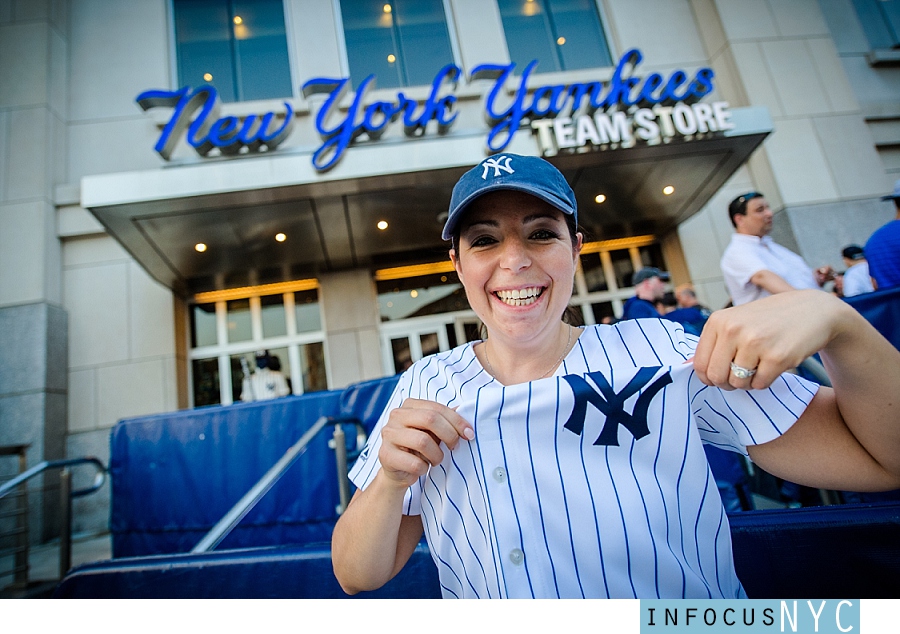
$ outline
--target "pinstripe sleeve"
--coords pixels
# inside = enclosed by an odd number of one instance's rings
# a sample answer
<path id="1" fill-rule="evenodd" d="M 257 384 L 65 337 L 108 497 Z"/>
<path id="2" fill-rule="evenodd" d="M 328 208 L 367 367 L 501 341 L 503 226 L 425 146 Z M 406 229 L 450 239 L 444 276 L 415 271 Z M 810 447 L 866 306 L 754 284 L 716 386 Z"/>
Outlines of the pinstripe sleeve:
<path id="1" fill-rule="evenodd" d="M 402 375 L 376 425 L 369 436 L 365 447 L 349 472 L 349 477 L 353 484 L 360 489 L 365 490 L 374 478 L 381 467 L 378 456 L 381 443 L 381 431 L 388 419 L 391 411 L 399 407 L 409 395 L 413 374 L 414 365 Z M 405 493 L 403 508 L 406 515 L 418 515 L 421 511 L 421 479 Z"/>
<path id="2" fill-rule="evenodd" d="M 691 370 L 689 382 L 689 393 L 691 412 L 704 442 L 747 455 L 746 447 L 771 441 L 785 433 L 796 421 L 809 405 L 819 386 L 795 375 L 786 373 L 780 376 L 767 390 L 738 390 L 728 391 L 703 385 Z"/>

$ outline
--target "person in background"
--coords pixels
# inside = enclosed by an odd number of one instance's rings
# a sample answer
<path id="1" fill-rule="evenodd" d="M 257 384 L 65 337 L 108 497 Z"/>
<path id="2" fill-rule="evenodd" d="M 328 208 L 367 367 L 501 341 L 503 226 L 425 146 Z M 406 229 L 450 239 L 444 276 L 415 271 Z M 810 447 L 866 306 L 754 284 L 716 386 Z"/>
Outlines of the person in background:
<path id="1" fill-rule="evenodd" d="M 896 212 L 896 218 L 874 232 L 865 245 L 864 250 L 871 276 L 876 290 L 883 290 L 900 286 L 900 179 L 898 179 L 891 194 L 881 197 L 883 201 L 892 200 L 895 206 Z"/>
<path id="2" fill-rule="evenodd" d="M 843 249 L 842 256 L 846 269 L 842 277 L 841 289 L 843 297 L 849 297 L 875 291 L 870 275 L 869 267 L 862 248 L 857 245 L 849 245 Z"/>
<path id="3" fill-rule="evenodd" d="M 710 309 L 699 302 L 692 284 L 681 284 L 676 288 L 674 293 L 679 308 L 684 309 L 691 308 L 695 308 L 708 318 L 711 313 Z"/>
<path id="4" fill-rule="evenodd" d="M 709 309 L 699 303 L 693 288 L 690 284 L 682 284 L 674 292 L 678 307 L 663 317 L 684 325 L 687 332 L 691 334 L 699 335 L 712 312 Z"/>
<path id="5" fill-rule="evenodd" d="M 658 312 L 664 317 L 678 308 L 677 301 L 673 292 L 668 290 L 659 301 L 658 299 L 654 304 Z"/>
<path id="6" fill-rule="evenodd" d="M 282 397 L 290 394 L 290 390 L 284 377 L 281 372 L 270 367 L 272 358 L 267 350 L 263 350 L 256 353 L 256 360 L 257 370 L 251 374 L 245 374 L 242 385 L 241 400 L 247 402 L 266 400 Z"/>
<path id="7" fill-rule="evenodd" d="M 751 192 L 733 199 L 728 208 L 731 221 L 736 230 L 720 262 L 726 285 L 734 305 L 738 306 L 769 295 L 796 289 L 820 289 L 825 282 L 833 279 L 834 271 L 829 267 L 822 267 L 814 272 L 800 256 L 774 242 L 770 235 L 773 225 L 773 213 L 762 193 Z"/>
<path id="8" fill-rule="evenodd" d="M 633 274 L 632 283 L 635 290 L 635 296 L 627 300 L 624 306 L 622 320 L 645 318 L 658 318 L 662 316 L 656 306 L 656 302 L 662 301 L 666 291 L 665 284 L 670 278 L 670 274 L 655 267 L 645 267 Z"/>

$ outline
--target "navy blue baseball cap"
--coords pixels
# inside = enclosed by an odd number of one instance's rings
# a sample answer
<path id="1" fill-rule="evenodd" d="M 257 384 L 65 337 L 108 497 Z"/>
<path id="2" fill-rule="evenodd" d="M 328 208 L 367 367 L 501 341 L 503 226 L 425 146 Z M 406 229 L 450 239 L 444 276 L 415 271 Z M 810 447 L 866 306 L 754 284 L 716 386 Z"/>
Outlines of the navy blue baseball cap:
<path id="1" fill-rule="evenodd" d="M 505 153 L 487 158 L 463 175 L 454 187 L 451 198 L 449 214 L 442 232 L 442 239 L 450 240 L 461 218 L 468 207 L 474 200 L 487 193 L 500 190 L 513 190 L 530 194 L 546 202 L 566 214 L 572 215 L 577 225 L 577 205 L 574 193 L 565 178 L 557 168 L 542 158 L 538 157 Z"/>

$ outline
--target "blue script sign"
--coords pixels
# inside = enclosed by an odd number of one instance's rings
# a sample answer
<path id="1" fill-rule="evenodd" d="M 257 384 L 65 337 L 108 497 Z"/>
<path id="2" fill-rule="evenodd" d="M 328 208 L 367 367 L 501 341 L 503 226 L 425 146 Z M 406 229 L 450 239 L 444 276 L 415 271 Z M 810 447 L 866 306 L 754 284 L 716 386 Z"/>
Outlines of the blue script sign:
<path id="1" fill-rule="evenodd" d="M 488 136 L 487 145 L 491 151 L 503 151 L 526 120 L 554 118 L 564 111 L 574 113 L 584 110 L 588 112 L 611 108 L 687 102 L 695 102 L 712 91 L 713 69 L 700 68 L 690 81 L 684 71 L 676 70 L 667 78 L 653 72 L 644 79 L 630 75 L 644 58 L 638 49 L 631 49 L 622 56 L 617 65 L 612 78 L 607 84 L 595 82 L 540 86 L 529 96 L 527 82 L 538 61 L 533 61 L 525 68 L 520 78 L 512 102 L 504 108 L 497 105 L 512 74 L 515 65 L 479 65 L 472 70 L 471 79 L 492 79 L 495 83 L 486 99 L 485 108 L 489 124 L 493 126 Z"/>
<path id="2" fill-rule="evenodd" d="M 421 107 L 402 92 L 398 92 L 395 100 L 389 102 L 377 101 L 363 107 L 366 94 L 375 84 L 375 75 L 368 75 L 357 89 L 352 103 L 344 116 L 340 112 L 339 105 L 347 91 L 350 79 L 314 78 L 303 84 L 304 97 L 325 92 L 328 96 L 315 118 L 316 128 L 324 142 L 313 155 L 312 163 L 318 170 L 327 170 L 335 164 L 352 141 L 364 132 L 372 141 L 380 138 L 388 125 L 402 115 L 405 135 L 418 136 L 424 134 L 427 123 L 433 119 L 438 122 L 438 133 L 442 134 L 449 130 L 457 115 L 451 111 L 458 98 L 452 94 L 439 97 L 443 85 L 447 84 L 451 90 L 455 88 L 462 69 L 452 64 L 441 69 L 434 80 L 428 97 Z M 330 118 L 340 118 L 340 122 L 331 127 L 327 124 Z"/>
<path id="3" fill-rule="evenodd" d="M 532 90 L 527 84 L 538 62 L 533 60 L 517 79 L 513 74 L 516 65 L 481 64 L 471 70 L 470 81 L 491 80 L 494 84 L 485 98 L 485 116 L 491 128 L 486 143 L 489 151 L 498 152 L 507 147 L 519 129 L 531 122 L 544 152 L 553 152 L 546 126 L 534 124 L 546 119 L 548 123 L 562 113 L 593 112 L 617 107 L 656 106 L 654 117 L 659 116 L 660 123 L 644 122 L 648 115 L 642 112 L 636 123 L 638 137 L 648 141 L 673 127 L 666 118 L 672 104 L 693 104 L 712 91 L 714 72 L 709 68 L 700 68 L 692 79 L 684 71 L 676 70 L 666 77 L 654 72 L 642 79 L 632 74 L 644 58 L 638 49 L 631 49 L 619 61 L 610 81 L 540 86 Z M 457 100 L 452 93 L 439 98 L 444 85 L 451 91 L 456 88 L 461 70 L 452 64 L 442 68 L 433 82 L 429 96 L 419 111 L 417 103 L 401 92 L 390 102 L 376 101 L 364 107 L 366 93 L 374 87 L 375 75 L 370 75 L 362 81 L 346 114 L 341 116 L 338 106 L 348 90 L 349 78 L 338 79 L 318 78 L 309 81 L 303 86 L 304 96 L 320 93 L 329 94 L 316 117 L 316 128 L 324 142 L 313 155 L 313 165 L 320 170 L 326 170 L 335 165 L 347 148 L 362 134 L 373 140 L 381 137 L 387 125 L 403 115 L 406 136 L 420 136 L 431 119 L 438 120 L 438 134 L 445 134 L 457 116 L 452 109 Z M 704 105 L 699 116 L 708 118 L 707 109 L 719 117 L 709 125 L 695 124 L 695 132 L 715 132 L 730 127 L 720 101 L 713 110 Z M 614 133 L 606 143 L 633 140 L 632 122 L 627 122 L 628 131 Z M 588 121 L 588 134 L 582 137 L 604 143 L 602 131 L 592 135 Z M 509 85 L 517 82 L 511 102 L 507 96 Z M 342 117 L 340 123 L 329 127 L 326 119 Z M 623 128 L 627 123 L 618 119 L 612 124 Z M 677 132 L 683 134 L 687 126 L 676 126 Z M 564 141 L 556 147 L 574 147 Z"/>
<path id="4" fill-rule="evenodd" d="M 515 65 L 481 64 L 470 70 L 469 81 L 487 80 L 494 82 L 484 98 L 485 117 L 491 128 L 486 139 L 487 151 L 498 152 L 507 147 L 521 127 L 532 127 L 545 154 L 590 143 L 630 145 L 637 139 L 650 142 L 681 136 L 719 132 L 731 128 L 726 102 L 696 103 L 713 90 L 714 70 L 702 67 L 691 77 L 679 69 L 666 76 L 653 72 L 642 78 L 634 74 L 643 57 L 640 51 L 632 48 L 621 57 L 609 82 L 590 82 L 530 87 L 528 83 L 538 62 L 530 62 L 519 77 L 514 76 Z M 436 74 L 424 103 L 410 98 L 402 91 L 389 101 L 367 101 L 367 96 L 375 86 L 374 74 L 361 81 L 345 108 L 351 78 L 312 78 L 301 87 L 304 97 L 327 95 L 313 121 L 323 143 L 313 152 L 312 163 L 319 172 L 332 168 L 351 144 L 363 135 L 377 141 L 390 124 L 402 118 L 405 136 L 416 137 L 424 135 L 430 121 L 437 121 L 437 134 L 445 134 L 457 118 L 455 92 L 463 70 L 449 63 Z M 175 109 L 155 148 L 168 161 L 178 137 L 185 132 L 188 143 L 204 157 L 215 146 L 228 156 L 243 150 L 273 149 L 287 137 L 293 124 L 294 112 L 287 101 L 283 124 L 272 130 L 275 114 L 250 115 L 241 120 L 230 115 L 219 119 L 219 99 L 213 86 L 206 86 L 192 91 L 188 86 L 176 91 L 146 91 L 136 99 L 144 110 L 164 105 Z"/>
<path id="5" fill-rule="evenodd" d="M 286 110 L 283 123 L 275 129 L 271 129 L 275 113 L 267 113 L 261 116 L 250 115 L 241 120 L 233 116 L 219 117 L 220 103 L 216 88 L 207 85 L 192 91 L 188 86 L 176 91 L 148 90 L 140 94 L 136 100 L 144 111 L 157 107 L 173 107 L 173 112 L 154 148 L 164 159 L 169 160 L 179 137 L 186 131 L 187 142 L 202 156 L 206 156 L 215 146 L 224 154 L 238 154 L 244 146 L 250 151 L 258 151 L 264 144 L 268 150 L 275 149 L 289 134 L 293 125 L 293 108 L 285 101 Z"/>

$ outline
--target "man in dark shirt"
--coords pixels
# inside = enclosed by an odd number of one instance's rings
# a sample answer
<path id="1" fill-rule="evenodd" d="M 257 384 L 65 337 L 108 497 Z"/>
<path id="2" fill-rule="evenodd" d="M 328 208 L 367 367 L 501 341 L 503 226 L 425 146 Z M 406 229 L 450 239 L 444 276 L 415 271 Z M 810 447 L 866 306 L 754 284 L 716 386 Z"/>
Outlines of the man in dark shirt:
<path id="1" fill-rule="evenodd" d="M 636 295 L 626 301 L 622 319 L 655 318 L 663 317 L 657 310 L 654 303 L 661 300 L 666 292 L 665 284 L 670 278 L 669 273 L 654 267 L 645 267 L 634 274 L 632 280 Z"/>

